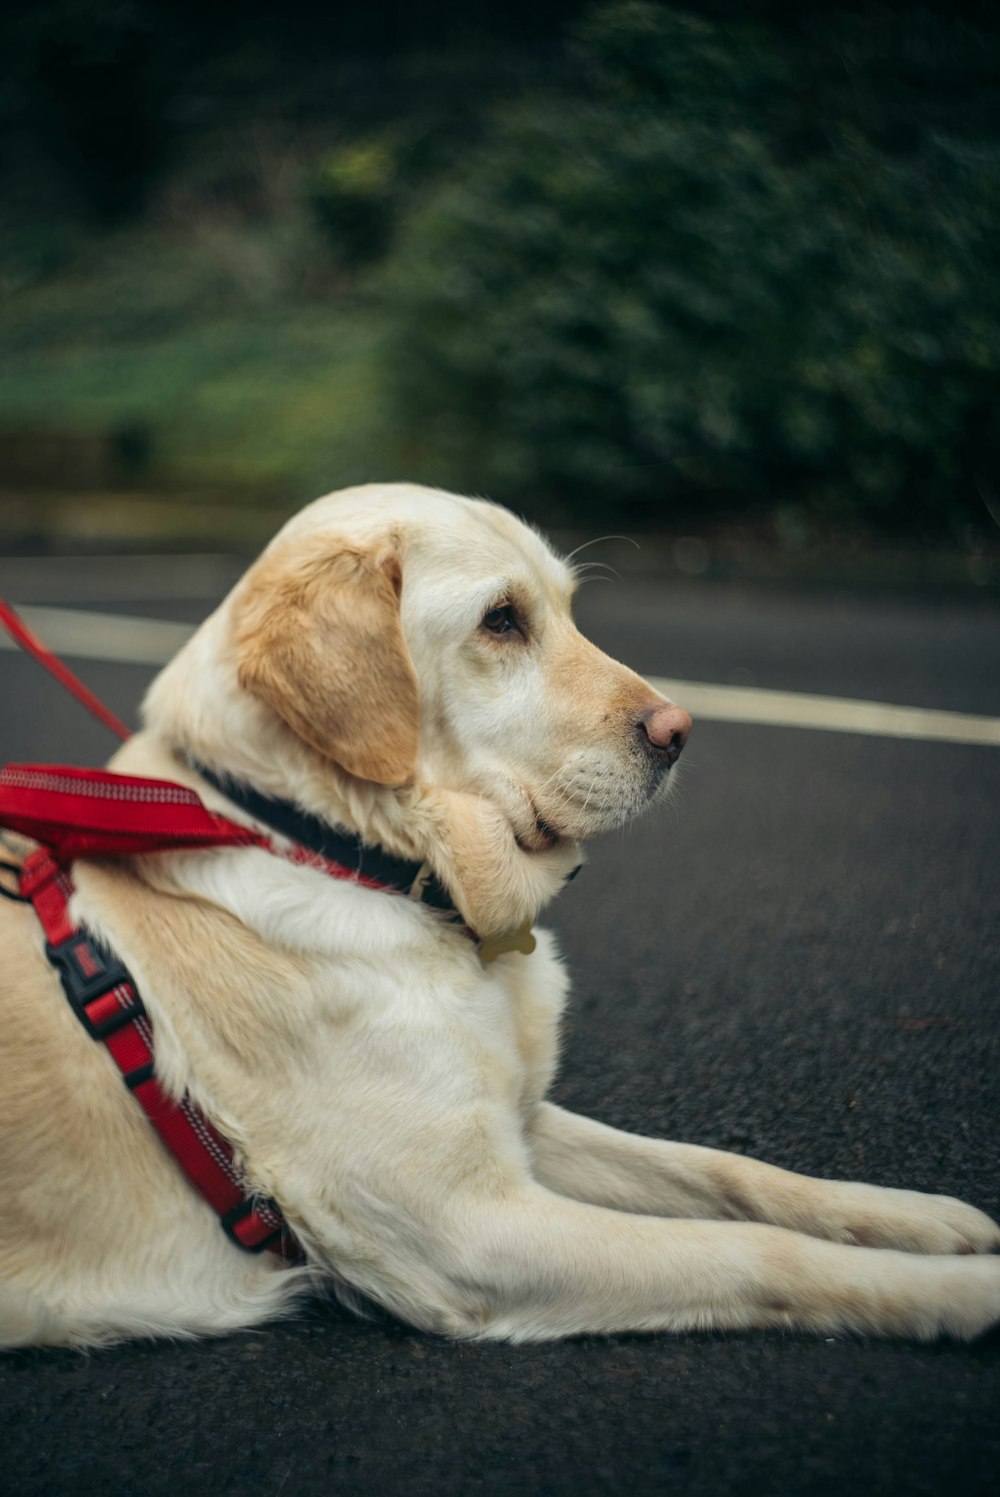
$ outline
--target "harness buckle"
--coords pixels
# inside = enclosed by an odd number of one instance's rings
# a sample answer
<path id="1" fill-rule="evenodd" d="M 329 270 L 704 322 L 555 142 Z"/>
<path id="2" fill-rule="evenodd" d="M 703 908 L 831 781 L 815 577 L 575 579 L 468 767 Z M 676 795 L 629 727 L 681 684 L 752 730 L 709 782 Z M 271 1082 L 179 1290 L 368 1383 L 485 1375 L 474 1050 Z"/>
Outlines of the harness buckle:
<path id="1" fill-rule="evenodd" d="M 46 943 L 46 955 L 57 969 L 63 989 L 72 1009 L 92 1039 L 102 1040 L 125 1025 L 146 1015 L 146 1009 L 137 994 L 133 1003 L 116 1010 L 105 1018 L 95 1020 L 88 1012 L 88 1005 L 123 984 L 128 984 L 134 994 L 131 976 L 121 963 L 103 951 L 79 931 L 60 943 Z"/>
<path id="2" fill-rule="evenodd" d="M 275 1202 L 267 1198 L 246 1198 L 220 1216 L 220 1221 L 226 1235 L 236 1246 L 249 1253 L 260 1253 L 282 1237 L 282 1225 L 260 1240 L 251 1242 L 244 1239 L 237 1233 L 235 1226 L 249 1216 L 267 1209 L 281 1220 L 280 1209 Z"/>

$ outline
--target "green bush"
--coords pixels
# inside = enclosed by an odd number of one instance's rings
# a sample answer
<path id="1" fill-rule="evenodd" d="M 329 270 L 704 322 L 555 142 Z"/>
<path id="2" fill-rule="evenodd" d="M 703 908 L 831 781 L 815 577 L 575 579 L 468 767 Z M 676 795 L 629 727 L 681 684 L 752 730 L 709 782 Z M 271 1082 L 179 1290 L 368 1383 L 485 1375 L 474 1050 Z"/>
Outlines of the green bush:
<path id="1" fill-rule="evenodd" d="M 699 19 L 686 12 L 633 0 L 596 9 L 578 32 L 564 85 L 509 107 L 445 188 L 406 225 L 383 274 L 390 313 L 386 369 L 413 461 L 423 473 L 526 502 L 538 499 L 596 512 L 615 502 L 652 519 L 677 507 L 796 501 L 834 517 L 862 509 L 888 521 L 952 528 L 982 510 L 978 494 L 999 453 L 1000 289 L 993 262 L 1000 229 L 1000 134 L 989 112 L 996 39 L 923 13 L 841 15 L 791 31 Z"/>
<path id="2" fill-rule="evenodd" d="M 389 243 L 399 194 L 397 154 L 391 136 L 385 134 L 355 140 L 324 153 L 310 174 L 309 193 L 314 213 L 338 259 L 352 269 L 384 256 Z"/>

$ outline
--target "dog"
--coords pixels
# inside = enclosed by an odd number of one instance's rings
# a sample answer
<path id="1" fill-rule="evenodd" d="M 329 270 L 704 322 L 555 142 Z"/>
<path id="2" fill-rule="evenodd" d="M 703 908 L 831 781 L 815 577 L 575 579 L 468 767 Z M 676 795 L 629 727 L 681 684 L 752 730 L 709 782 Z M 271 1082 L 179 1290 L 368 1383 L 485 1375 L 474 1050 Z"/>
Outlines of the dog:
<path id="1" fill-rule="evenodd" d="M 972 1338 L 1000 1320 L 999 1230 L 983 1213 L 950 1198 L 803 1177 L 727 1152 L 628 1135 L 547 1102 L 568 980 L 553 937 L 533 923 L 582 861 L 581 844 L 664 800 L 691 724 L 687 714 L 581 636 L 571 620 L 574 573 L 536 532 L 496 505 L 406 484 L 357 486 L 316 501 L 293 518 L 150 687 L 142 729 L 111 761 L 117 772 L 177 782 L 228 819 L 267 832 L 260 808 L 285 806 L 422 869 L 410 891 L 387 891 L 257 845 L 76 861 L 74 917 L 133 973 L 154 1026 L 156 1075 L 173 1097 L 189 1096 L 233 1147 L 253 1191 L 278 1203 L 303 1250 L 299 1265 L 239 1250 L 169 1156 L 100 1045 L 83 1034 L 62 994 L 32 909 L 2 902 L 4 1043 L 0 1089 L 0 1343 L 89 1346 L 129 1337 L 226 1333 L 280 1315 L 325 1282 L 431 1333 L 524 1341 L 599 1332 L 780 1329 Z"/>

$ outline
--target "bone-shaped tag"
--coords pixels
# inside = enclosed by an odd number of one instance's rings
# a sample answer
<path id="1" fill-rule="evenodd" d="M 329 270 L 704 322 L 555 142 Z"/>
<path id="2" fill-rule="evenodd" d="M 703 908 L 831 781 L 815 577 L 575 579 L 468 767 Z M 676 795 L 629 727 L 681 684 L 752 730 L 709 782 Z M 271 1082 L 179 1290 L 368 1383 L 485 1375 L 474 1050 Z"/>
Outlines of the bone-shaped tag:
<path id="1" fill-rule="evenodd" d="M 536 939 L 532 931 L 530 921 L 525 921 L 520 927 L 508 932 L 484 938 L 480 944 L 479 955 L 484 966 L 492 963 L 499 955 L 509 952 L 516 951 L 526 955 L 532 954 L 536 948 Z"/>

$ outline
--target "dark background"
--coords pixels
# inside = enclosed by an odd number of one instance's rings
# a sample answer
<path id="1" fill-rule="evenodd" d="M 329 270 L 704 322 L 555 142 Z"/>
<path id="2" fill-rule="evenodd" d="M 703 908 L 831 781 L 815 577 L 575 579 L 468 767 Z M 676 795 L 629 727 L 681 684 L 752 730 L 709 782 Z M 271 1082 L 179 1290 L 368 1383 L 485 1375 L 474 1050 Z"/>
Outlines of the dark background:
<path id="1" fill-rule="evenodd" d="M 399 476 L 487 493 L 551 524 L 695 533 L 793 552 L 886 545 L 954 551 L 978 586 L 996 581 L 1000 284 L 993 268 L 1000 223 L 1000 12 L 988 4 L 861 5 L 581 3 L 389 4 L 326 8 L 304 3 L 203 6 L 142 0 L 53 0 L 9 12 L 0 25 L 3 328 L 0 332 L 0 500 L 11 545 L 243 540 L 254 522 L 346 482 Z"/>

